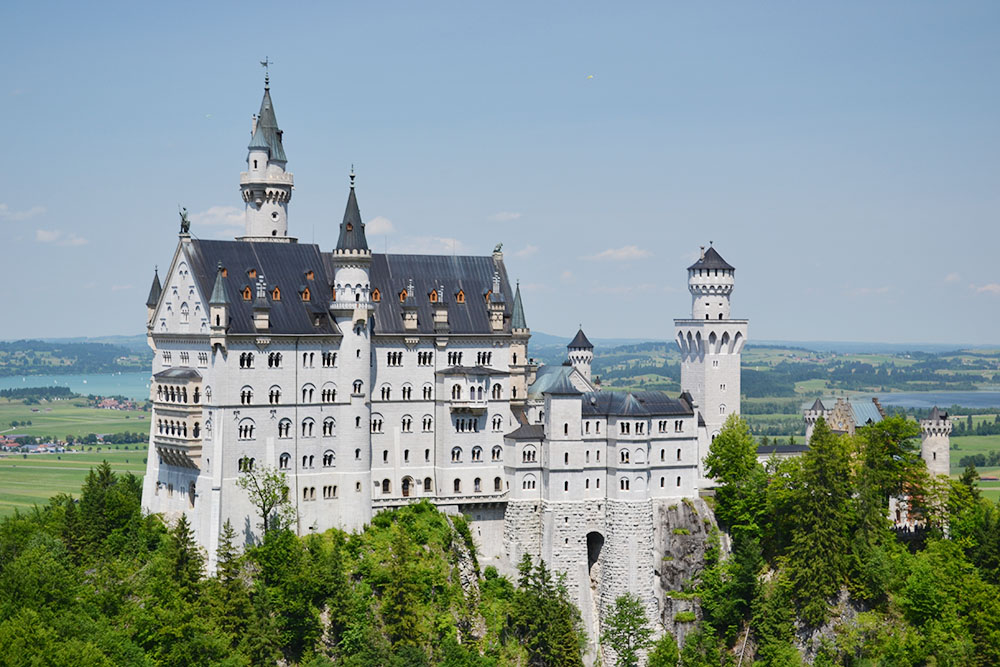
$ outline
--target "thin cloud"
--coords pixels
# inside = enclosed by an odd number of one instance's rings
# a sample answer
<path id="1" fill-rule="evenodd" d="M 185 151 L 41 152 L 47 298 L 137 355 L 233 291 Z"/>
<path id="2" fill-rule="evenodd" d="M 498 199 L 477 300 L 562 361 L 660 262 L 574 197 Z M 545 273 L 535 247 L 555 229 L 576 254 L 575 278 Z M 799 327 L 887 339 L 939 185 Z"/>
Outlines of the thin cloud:
<path id="1" fill-rule="evenodd" d="M 13 222 L 26 220 L 42 214 L 46 212 L 46 208 L 42 206 L 34 206 L 28 209 L 20 211 L 16 211 L 11 209 L 7 203 L 0 203 L 0 220 L 5 220 Z"/>
<path id="2" fill-rule="evenodd" d="M 969 285 L 976 293 L 993 294 L 1000 295 L 1000 283 L 989 283 L 982 285 L 978 286 L 974 285 Z"/>
<path id="3" fill-rule="evenodd" d="M 133 289 L 134 286 L 130 284 L 124 285 L 113 285 L 110 291 L 115 292 Z"/>
<path id="4" fill-rule="evenodd" d="M 88 240 L 71 233 L 67 234 L 59 230 L 50 230 L 38 229 L 36 232 L 36 241 L 42 243 L 52 243 L 61 246 L 79 246 L 87 244 Z"/>
<path id="5" fill-rule="evenodd" d="M 962 277 L 957 273 L 953 272 L 948 274 L 944 277 L 944 283 L 956 283 L 960 281 Z"/>
<path id="6" fill-rule="evenodd" d="M 460 255 L 468 254 L 469 250 L 464 243 L 457 239 L 445 237 L 425 236 L 410 236 L 399 239 L 391 248 L 391 252 L 405 254 L 453 254 Z"/>
<path id="7" fill-rule="evenodd" d="M 874 287 L 866 286 L 850 289 L 849 294 L 853 296 L 860 296 L 879 295 L 888 293 L 891 288 L 887 286 Z"/>
<path id="8" fill-rule="evenodd" d="M 534 255 L 539 251 L 539 247 L 529 244 L 524 248 L 513 253 L 515 257 L 523 258 L 528 257 Z"/>
<path id="9" fill-rule="evenodd" d="M 203 211 L 191 214 L 190 218 L 193 228 L 202 227 L 217 227 L 239 229 L 245 227 L 245 214 L 243 209 L 231 206 L 213 206 Z"/>
<path id="10" fill-rule="evenodd" d="M 519 212 L 515 212 L 501 211 L 489 216 L 489 220 L 496 222 L 509 222 L 522 218 L 523 214 Z"/>
<path id="11" fill-rule="evenodd" d="M 582 259 L 600 261 L 624 261 L 644 258 L 650 256 L 650 252 L 635 245 L 630 245 L 619 248 L 610 248 L 594 255 L 584 257 Z"/>
<path id="12" fill-rule="evenodd" d="M 394 233 L 395 229 L 393 224 L 389 219 L 379 216 L 374 218 L 365 224 L 365 230 L 367 234 L 378 235 L 384 235 Z"/>

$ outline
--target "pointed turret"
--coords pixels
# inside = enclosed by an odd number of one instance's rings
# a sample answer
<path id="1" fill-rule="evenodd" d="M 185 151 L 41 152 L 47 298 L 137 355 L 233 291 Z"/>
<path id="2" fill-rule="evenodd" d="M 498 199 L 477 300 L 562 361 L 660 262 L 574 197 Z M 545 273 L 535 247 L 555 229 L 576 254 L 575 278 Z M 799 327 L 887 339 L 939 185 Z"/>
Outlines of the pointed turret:
<path id="1" fill-rule="evenodd" d="M 213 349 L 217 346 L 223 350 L 227 349 L 225 337 L 229 322 L 228 308 L 229 302 L 226 291 L 224 280 L 226 273 L 221 260 L 217 266 L 217 273 L 209 303 L 210 329 L 210 343 Z"/>
<path id="2" fill-rule="evenodd" d="M 162 292 L 162 288 L 158 274 L 158 270 L 154 268 L 154 277 L 146 303 L 147 307 L 147 325 L 152 327 L 152 320 Z"/>
<path id="3" fill-rule="evenodd" d="M 567 346 L 570 351 L 579 350 L 593 350 L 593 346 L 587 338 L 581 327 L 572 341 Z"/>
<path id="4" fill-rule="evenodd" d="M 287 210 L 293 188 L 293 175 L 285 171 L 287 159 L 282 143 L 283 131 L 278 127 L 269 89 L 269 79 L 266 77 L 264 93 L 259 112 L 253 119 L 250 142 L 248 146 L 247 171 L 241 173 L 240 182 L 243 199 L 246 205 L 246 233 L 240 240 L 286 242 L 295 240 L 287 235 Z"/>
<path id="5" fill-rule="evenodd" d="M 593 350 L 593 346 L 587 338 L 581 327 L 575 337 L 568 346 L 570 364 L 575 368 L 590 382 L 592 378 L 591 373 L 591 365 L 594 357 Z"/>
<path id="6" fill-rule="evenodd" d="M 357 251 L 368 252 L 369 250 L 355 192 L 355 175 L 352 170 L 350 177 L 350 187 L 349 196 L 343 220 L 341 224 L 336 250 L 341 251 Z"/>
<path id="7" fill-rule="evenodd" d="M 225 271 L 221 262 L 219 262 L 217 268 L 217 274 L 210 300 L 210 306 L 224 306 L 228 304 L 228 300 L 223 279 Z"/>
<path id="8" fill-rule="evenodd" d="M 528 330 L 523 308 L 519 284 L 518 280 L 515 292 L 511 325 L 513 330 Z"/>

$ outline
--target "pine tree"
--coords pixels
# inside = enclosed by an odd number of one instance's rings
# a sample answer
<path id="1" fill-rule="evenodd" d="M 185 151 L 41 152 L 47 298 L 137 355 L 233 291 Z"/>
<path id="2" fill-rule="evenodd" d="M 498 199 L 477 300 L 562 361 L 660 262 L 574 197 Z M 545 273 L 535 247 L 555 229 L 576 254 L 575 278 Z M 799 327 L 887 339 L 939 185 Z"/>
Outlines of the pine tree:
<path id="1" fill-rule="evenodd" d="M 195 541 L 186 515 L 182 514 L 175 526 L 170 532 L 167 553 L 171 568 L 174 581 L 179 584 L 183 595 L 190 600 L 197 594 L 197 586 L 201 578 L 204 565 L 204 559 Z"/>
<path id="2" fill-rule="evenodd" d="M 651 643 L 652 632 L 641 600 L 633 594 L 628 593 L 617 598 L 611 614 L 604 622 L 604 630 L 599 641 L 613 649 L 617 657 L 617 667 L 636 667 L 639 663 L 640 652 L 648 648 Z"/>

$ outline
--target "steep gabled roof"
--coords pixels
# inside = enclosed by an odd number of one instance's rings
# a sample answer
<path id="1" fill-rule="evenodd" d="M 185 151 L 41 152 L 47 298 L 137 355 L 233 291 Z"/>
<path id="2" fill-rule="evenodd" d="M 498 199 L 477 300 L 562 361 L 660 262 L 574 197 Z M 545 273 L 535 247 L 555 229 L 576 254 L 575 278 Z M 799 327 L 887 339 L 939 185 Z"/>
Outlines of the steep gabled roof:
<path id="1" fill-rule="evenodd" d="M 151 308 L 155 308 L 157 305 L 162 291 L 162 287 L 158 275 L 158 271 L 154 271 L 154 277 L 147 300 L 146 305 Z"/>
<path id="2" fill-rule="evenodd" d="M 349 196 L 336 247 L 337 250 L 369 250 L 365 235 L 364 226 L 360 214 L 354 187 L 354 176 L 352 172 Z"/>
<path id="3" fill-rule="evenodd" d="M 593 346 L 580 328 L 573 340 L 566 346 L 570 349 L 588 349 L 592 350 Z"/>
<path id="4" fill-rule="evenodd" d="M 247 150 L 267 150 L 269 155 L 269 160 L 273 161 L 288 162 L 282 146 L 282 132 L 278 127 L 269 91 L 269 85 L 265 85 L 265 90 L 257 120 L 256 126 Z"/>
<path id="5" fill-rule="evenodd" d="M 511 322 L 511 327 L 514 329 L 527 329 L 527 327 L 521 297 L 519 283 L 517 283 L 514 299 L 513 312 Z"/>
<path id="6" fill-rule="evenodd" d="M 825 411 L 825 407 L 821 400 L 818 397 L 810 409 L 813 411 Z"/>
<path id="7" fill-rule="evenodd" d="M 713 246 L 710 246 L 704 253 L 702 257 L 695 263 L 688 267 L 688 270 L 697 269 L 717 269 L 734 270 L 734 267 L 724 260 L 721 255 L 717 252 Z"/>

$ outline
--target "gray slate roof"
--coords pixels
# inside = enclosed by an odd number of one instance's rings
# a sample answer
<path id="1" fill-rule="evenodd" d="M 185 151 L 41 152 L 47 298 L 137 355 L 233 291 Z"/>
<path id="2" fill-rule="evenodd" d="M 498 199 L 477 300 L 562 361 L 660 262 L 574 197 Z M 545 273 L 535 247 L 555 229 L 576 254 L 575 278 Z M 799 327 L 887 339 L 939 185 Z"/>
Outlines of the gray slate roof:
<path id="1" fill-rule="evenodd" d="M 714 247 L 710 246 L 704 253 L 704 256 L 700 258 L 697 262 L 688 267 L 688 270 L 697 269 L 717 269 L 734 270 L 734 267 L 724 260 Z"/>
<path id="2" fill-rule="evenodd" d="M 826 409 L 823 403 L 818 397 L 810 409 L 814 411 L 825 411 Z"/>
<path id="3" fill-rule="evenodd" d="M 256 280 L 248 277 L 248 271 L 252 269 L 265 276 L 269 293 L 277 286 L 281 290 L 281 301 L 270 300 L 269 326 L 268 333 L 274 334 L 319 335 L 339 335 L 340 331 L 329 315 L 328 308 L 330 291 L 324 259 L 317 246 L 310 244 L 204 240 L 192 239 L 190 243 L 191 271 L 195 277 L 203 294 L 213 294 L 220 261 L 229 275 L 223 279 L 225 295 L 229 303 L 230 334 L 257 334 L 253 324 L 253 300 L 256 295 Z M 252 301 L 244 301 L 241 293 L 245 287 L 250 287 Z M 301 288 L 307 286 L 310 292 L 310 300 L 301 301 Z M 303 274 L 310 270 L 314 272 L 314 280 L 308 281 Z M 319 315 L 319 325 L 313 324 Z"/>
<path id="4" fill-rule="evenodd" d="M 528 439 L 542 439 L 544 436 L 544 426 L 541 424 L 524 424 L 505 436 L 509 438 L 521 440 Z"/>
<path id="5" fill-rule="evenodd" d="M 514 299 L 513 312 L 511 322 L 511 327 L 514 329 L 527 329 L 526 321 L 522 304 L 519 284 L 517 284 Z"/>
<path id="6" fill-rule="evenodd" d="M 211 305 L 228 305 L 228 300 L 225 288 L 225 283 L 223 277 L 223 266 L 220 260 L 217 266 L 216 279 L 213 288 L 209 303 Z"/>
<path id="7" fill-rule="evenodd" d="M 162 290 L 161 284 L 158 275 L 158 271 L 154 271 L 154 278 L 149 293 L 146 304 L 149 308 L 154 308 L 157 306 Z"/>
<path id="8" fill-rule="evenodd" d="M 155 374 L 153 377 L 158 380 L 181 379 L 200 379 L 202 376 L 197 370 L 185 367 L 179 367 L 175 368 L 170 368 Z"/>
<path id="9" fill-rule="evenodd" d="M 936 406 L 934 406 L 931 411 L 928 419 L 934 421 L 942 420 L 946 420 L 950 417 L 946 411 L 942 411 Z"/>
<path id="10" fill-rule="evenodd" d="M 583 397 L 582 412 L 583 416 L 624 416 L 628 417 L 667 416 L 693 416 L 694 412 L 690 404 L 683 399 L 674 399 L 664 392 L 652 391 L 630 393 L 620 392 L 601 391 L 585 393 Z"/>
<path id="11" fill-rule="evenodd" d="M 508 297 L 511 293 L 503 260 L 496 261 L 490 256 L 470 256 L 373 254 L 370 274 L 372 287 L 381 290 L 381 300 L 375 304 L 375 334 L 413 334 L 403 328 L 402 306 L 398 295 L 408 286 L 409 279 L 413 280 L 418 327 L 416 333 L 434 334 L 433 308 L 429 298 L 429 293 L 443 284 L 448 316 L 450 334 L 491 334 L 491 328 L 488 308 L 484 294 L 491 289 L 494 271 L 500 274 L 501 291 Z M 506 298 L 504 332 L 510 332 L 509 317 L 511 300 Z M 461 290 L 465 295 L 465 303 L 457 303 L 455 296 Z M 329 262 L 333 256 L 326 255 Z"/>
<path id="12" fill-rule="evenodd" d="M 355 176 L 351 174 L 351 186 L 343 220 L 340 226 L 340 230 L 336 249 L 341 250 L 368 250 L 364 227 L 359 210 L 353 181 Z"/>
<path id="13" fill-rule="evenodd" d="M 248 150 L 260 149 L 268 151 L 270 160 L 274 161 L 287 162 L 282 143 L 282 132 L 278 127 L 272 101 L 269 92 L 269 86 L 266 85 L 260 109 L 257 120 L 257 124 L 249 145 Z"/>
<path id="14" fill-rule="evenodd" d="M 588 349 L 592 350 L 593 346 L 580 328 L 573 340 L 566 346 L 570 349 Z"/>

